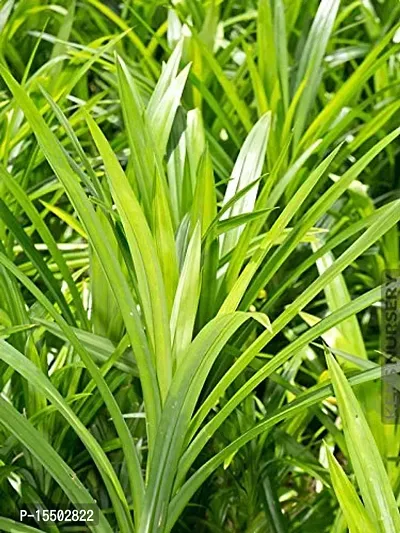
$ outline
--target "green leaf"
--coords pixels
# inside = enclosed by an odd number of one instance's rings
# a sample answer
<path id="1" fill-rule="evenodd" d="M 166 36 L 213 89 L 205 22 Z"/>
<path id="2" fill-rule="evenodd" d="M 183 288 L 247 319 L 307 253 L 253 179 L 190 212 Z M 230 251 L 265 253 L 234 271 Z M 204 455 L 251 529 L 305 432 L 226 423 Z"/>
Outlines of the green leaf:
<path id="1" fill-rule="evenodd" d="M 340 148 L 339 146 L 313 171 L 291 199 L 266 236 L 237 280 L 228 294 L 223 304 L 220 309 L 219 313 L 231 312 L 237 308 L 251 281 L 256 272 L 269 251 L 272 245 L 289 223 L 299 208 L 324 174 Z"/>
<path id="2" fill-rule="evenodd" d="M 130 474 L 135 480 L 135 485 L 132 480 L 132 486 L 136 486 L 134 497 L 136 502 L 140 501 L 141 494 L 138 490 L 142 481 L 136 450 L 133 445 L 130 434 L 117 404 L 99 370 L 66 322 L 62 318 L 54 308 L 51 303 L 36 286 L 13 265 L 4 255 L 0 253 L 0 263 L 10 271 L 16 278 L 20 280 L 37 299 L 63 330 L 67 338 L 74 347 L 95 381 L 113 418 L 117 430 L 120 434 L 122 443 L 132 460 Z M 105 460 L 106 470 L 102 470 L 105 476 L 105 480 L 110 491 L 110 496 L 115 503 L 121 527 L 125 530 L 130 521 L 130 517 L 127 507 L 126 501 L 118 480 L 114 475 L 112 468 L 108 470 L 106 475 L 108 460 Z M 33 363 L 28 364 L 28 360 L 4 341 L 0 341 L 0 346 L 8 348 L 0 353 L 0 357 L 4 359 L 9 354 L 10 350 L 14 350 L 13 357 L 6 359 L 12 368 L 19 363 L 18 370 L 23 376 L 27 368 L 38 380 L 35 386 L 39 388 L 45 377 Z M 89 437 L 86 428 L 74 419 L 75 425 L 85 438 Z M 63 406 L 58 392 L 54 391 L 52 398 L 59 406 Z M 99 459 L 101 465 L 104 457 L 95 453 L 93 459 Z M 47 384 L 41 391 L 45 394 L 49 392 Z M 112 479 L 112 483 L 108 483 L 108 478 Z M 29 379 L 28 375 L 24 376 Z"/>
<path id="3" fill-rule="evenodd" d="M 184 475 L 197 455 L 214 432 L 237 406 L 262 382 L 309 342 L 333 327 L 344 319 L 355 314 L 358 310 L 370 306 L 380 298 L 379 288 L 371 291 L 344 307 L 329 315 L 282 350 L 270 361 L 263 365 L 230 399 L 213 418 L 213 419 L 204 426 L 190 445 L 183 457 L 181 466 Z M 263 336 L 270 339 L 277 334 L 277 328 L 280 322 L 274 321 L 270 327 L 238 358 L 208 395 L 194 416 L 187 434 L 187 442 L 191 441 L 194 436 L 209 413 L 217 403 L 232 382 L 238 377 L 262 348 Z"/>
<path id="4" fill-rule="evenodd" d="M 338 328 L 341 333 L 341 339 L 335 347 L 341 349 L 359 357 L 366 359 L 367 355 L 360 328 L 357 317 L 353 316 L 347 320 L 338 325 Z M 343 275 L 339 275 L 330 283 L 324 289 L 329 309 L 331 312 L 351 302 L 351 298 L 345 281 Z M 327 253 L 315 262 L 320 274 L 321 274 L 334 263 L 334 257 L 332 253 Z M 311 245 L 314 252 L 318 250 L 321 245 L 317 242 Z"/>
<path id="5" fill-rule="evenodd" d="M 26 93 L 5 68 L 0 64 L 0 72 L 30 124 L 42 150 L 57 176 L 65 188 L 72 203 L 78 214 L 99 259 L 120 307 L 128 333 L 135 348 L 135 354 L 141 376 L 147 407 L 148 428 L 151 441 L 155 431 L 160 405 L 159 391 L 156 383 L 148 345 L 143 332 L 139 315 L 126 280 L 121 270 L 120 266 L 107 241 L 104 237 L 104 233 L 91 203 L 75 178 L 65 155 L 57 140 Z M 109 398 L 113 403 L 115 398 Z"/>
<path id="6" fill-rule="evenodd" d="M 257 122 L 247 137 L 238 156 L 227 187 L 222 205 L 223 206 L 233 199 L 237 193 L 260 177 L 264 162 L 271 122 L 271 114 L 268 112 Z M 219 220 L 223 220 L 234 216 L 250 212 L 253 210 L 257 195 L 258 185 L 255 185 L 244 197 L 236 201 L 234 205 L 225 211 Z M 221 238 L 221 257 L 234 248 L 240 236 L 241 232 L 241 228 L 236 228 Z"/>
<path id="7" fill-rule="evenodd" d="M 313 139 L 321 137 L 331 123 L 333 117 L 337 116 L 340 111 L 352 97 L 366 82 L 386 59 L 393 54 L 395 50 L 399 48 L 398 44 L 391 46 L 388 52 L 382 54 L 385 48 L 392 40 L 398 28 L 397 24 L 382 38 L 370 52 L 363 62 L 341 86 L 332 98 L 322 110 L 312 123 L 304 135 L 302 140 L 302 144 L 308 143 Z"/>
<path id="8" fill-rule="evenodd" d="M 275 36 L 273 24 L 273 15 L 272 11 L 271 0 L 260 0 L 258 8 L 257 33 L 258 57 L 258 63 L 260 75 L 263 82 L 268 101 L 270 100 L 277 80 L 277 65 L 278 61 L 276 53 L 275 40 Z"/>
<path id="9" fill-rule="evenodd" d="M 190 345 L 182 358 L 181 364 L 177 368 L 162 415 L 158 433 L 156 446 L 150 467 L 150 473 L 142 522 L 140 526 L 140 531 L 151 531 L 154 527 L 163 528 L 166 520 L 167 503 L 170 497 L 178 463 L 188 424 L 205 382 L 214 363 L 220 352 L 234 332 L 251 317 L 246 313 L 234 313 L 218 317 L 207 324 Z"/>
<path id="10" fill-rule="evenodd" d="M 183 39 L 181 39 L 175 47 L 167 63 L 163 65 L 162 71 L 155 88 L 153 91 L 146 109 L 146 114 L 151 120 L 155 119 L 157 107 L 158 109 L 162 101 L 172 82 L 176 79 L 182 55 Z"/>
<path id="11" fill-rule="evenodd" d="M 1 164 L 0 167 L 0 177 L 3 182 L 30 219 L 37 230 L 43 241 L 47 246 L 63 277 L 68 286 L 81 321 L 87 328 L 88 320 L 78 290 L 64 259 L 63 255 L 58 248 L 57 244 L 47 225 L 43 221 L 41 217 L 30 198 L 18 183 L 6 170 Z"/>
<path id="12" fill-rule="evenodd" d="M 294 141 L 297 145 L 316 97 L 321 75 L 322 63 L 330 36 L 340 4 L 340 0 L 322 0 L 320 3 L 302 53 L 296 78 L 296 86 L 298 87 L 303 79 L 307 78 L 307 84 L 301 94 L 294 124 Z"/>
<path id="13" fill-rule="evenodd" d="M 104 273 L 101 263 L 94 250 L 90 248 L 90 284 L 92 301 L 91 310 L 91 318 L 94 333 L 110 339 L 116 343 L 120 339 L 124 325 L 119 306 L 108 280 Z M 123 268 L 123 261 L 121 251 L 118 246 L 117 240 L 112 227 L 108 222 L 107 218 L 102 209 L 96 209 L 99 222 L 103 229 L 103 233 L 106 237 L 111 249 Z"/>
<path id="14" fill-rule="evenodd" d="M 154 146 L 161 159 L 165 154 L 167 145 L 175 115 L 179 105 L 189 72 L 190 65 L 189 63 L 171 83 L 158 104 L 152 111 L 151 115 L 147 115 L 149 126 L 152 132 L 154 140 Z"/>
<path id="15" fill-rule="evenodd" d="M 212 163 L 208 148 L 208 146 L 203 153 L 198 164 L 198 170 L 195 177 L 195 188 L 191 212 L 191 226 L 195 227 L 197 221 L 201 220 L 201 228 L 202 238 L 204 236 L 217 215 L 217 208 L 216 193 Z"/>
<path id="16" fill-rule="evenodd" d="M 172 376 L 172 363 L 170 334 L 168 326 L 168 310 L 164 284 L 153 238 L 145 217 L 126 176 L 108 142 L 96 123 L 88 116 L 88 125 L 97 147 L 102 157 L 111 186 L 113 196 L 125 230 L 138 282 L 137 288 L 150 337 L 156 365 L 158 381 L 162 400 L 165 400 L 170 384 Z"/>
<path id="17" fill-rule="evenodd" d="M 143 116 L 144 112 L 144 104 L 135 82 L 122 58 L 117 57 L 118 86 L 122 109 L 130 150 L 130 160 L 133 170 L 133 179 L 132 186 L 139 191 L 139 199 L 141 202 L 148 220 L 151 220 L 151 194 L 153 190 L 155 158 L 151 153 L 152 145 L 152 140 Z"/>
<path id="18" fill-rule="evenodd" d="M 179 280 L 171 316 L 171 338 L 173 342 L 173 353 L 178 367 L 192 339 L 195 320 L 199 301 L 201 276 L 200 275 L 201 243 L 200 223 L 195 228 L 187 250 L 185 259 Z"/>
<path id="19" fill-rule="evenodd" d="M 325 215 L 337 199 L 348 189 L 351 184 L 375 157 L 387 146 L 397 138 L 400 133 L 399 127 L 387 135 L 367 152 L 367 153 L 343 174 L 341 178 L 337 181 L 305 212 L 300 221 L 292 232 L 288 236 L 283 244 L 276 252 L 266 263 L 257 278 L 247 292 L 243 305 L 248 305 L 261 288 L 265 286 L 285 260 L 296 247 L 299 242 L 299 238 L 315 224 L 319 218 Z M 286 208 L 287 211 L 290 205 L 293 210 L 295 204 L 293 200 L 304 193 L 304 190 L 308 185 L 310 179 L 327 160 L 325 160 L 311 175 L 306 181 L 298 190 L 295 195 L 289 202 Z M 247 276 L 253 275 L 253 264 L 248 269 Z M 272 229 L 275 229 L 280 219 L 279 218 Z M 301 206 L 302 199 L 296 205 Z M 331 155 L 337 152 L 338 148 Z M 307 198 L 303 195 L 303 199 Z"/>
<path id="20" fill-rule="evenodd" d="M 64 295 L 61 291 L 60 285 L 55 279 L 39 252 L 34 247 L 31 240 L 23 230 L 18 222 L 5 203 L 0 198 L 0 217 L 14 235 L 17 240 L 20 244 L 24 252 L 34 265 L 51 294 L 53 300 L 58 303 L 63 314 L 70 325 L 77 325 L 70 308 L 67 303 Z"/>
<path id="21" fill-rule="evenodd" d="M 350 533 L 374 533 L 375 530 L 371 521 L 353 486 L 340 465 L 329 448 L 326 445 L 326 450 L 331 478 L 334 490 L 348 525 Z"/>
<path id="22" fill-rule="evenodd" d="M 60 208 L 45 201 L 41 201 L 42 205 L 51 212 L 56 215 L 59 219 L 63 221 L 67 224 L 86 240 L 87 236 L 82 227 L 76 219 L 68 213 Z"/>
<path id="23" fill-rule="evenodd" d="M 238 115 L 247 132 L 252 128 L 252 122 L 248 108 L 244 102 L 241 99 L 234 85 L 225 74 L 219 63 L 207 47 L 201 40 L 192 29 L 192 36 L 200 50 L 201 53 L 206 62 L 214 74 L 219 83 L 224 90 L 226 97 L 230 102 L 232 107 Z"/>
<path id="24" fill-rule="evenodd" d="M 172 221 L 169 207 L 167 197 L 162 188 L 162 181 L 156 173 L 155 185 L 156 184 L 153 202 L 154 222 L 154 227 L 153 231 L 159 262 L 162 271 L 168 310 L 169 314 L 171 311 L 178 282 L 179 273 L 178 268 L 178 260 Z"/>
<path id="25" fill-rule="evenodd" d="M 0 517 L 0 527 L 4 532 L 11 533 L 40 533 L 42 530 L 37 529 L 33 527 L 25 525 L 10 519 Z"/>
<path id="26" fill-rule="evenodd" d="M 50 445 L 44 437 L 11 405 L 0 396 L 0 421 L 3 426 L 20 440 L 41 463 L 57 482 L 68 496 L 72 503 L 78 504 L 87 503 L 96 507 L 96 503 L 87 490 L 79 480 L 76 475 Z M 99 533 L 104 532 L 112 532 L 111 528 L 101 511 L 99 511 L 99 525 L 91 525 L 91 530 Z M 0 525 L 4 522 L 6 528 L 9 524 L 7 520 L 0 518 Z M 8 531 L 15 531 L 13 528 Z"/>
<path id="27" fill-rule="evenodd" d="M 330 374 L 338 404 L 340 414 L 343 425 L 343 429 L 351 461 L 365 506 L 376 531 L 384 533 L 395 533 L 400 530 L 400 515 L 388 476 L 372 433 L 367 423 L 363 412 L 342 370 L 329 351 L 326 349 L 326 357 Z"/>
<path id="28" fill-rule="evenodd" d="M 215 234 L 218 236 L 228 232 L 235 228 L 245 225 L 249 222 L 256 220 L 263 216 L 267 213 L 271 211 L 271 209 L 263 209 L 255 211 L 234 216 L 223 220 L 218 223 L 215 230 Z"/>
<path id="29" fill-rule="evenodd" d="M 71 328 L 74 333 L 86 350 L 94 359 L 100 363 L 105 363 L 111 357 L 115 350 L 115 345 L 108 339 L 90 332 L 74 328 Z M 62 340 L 67 341 L 67 337 L 61 328 L 53 322 L 35 317 L 34 316 L 33 321 L 42 326 L 52 334 Z M 124 372 L 136 375 L 138 372 L 132 353 L 122 356 L 121 360 L 114 364 Z"/>
<path id="30" fill-rule="evenodd" d="M 267 431 L 281 421 L 288 417 L 293 417 L 299 415 L 305 409 L 314 405 L 328 397 L 332 394 L 332 389 L 331 385 L 322 386 L 318 385 L 304 393 L 284 407 L 267 416 L 265 420 L 247 431 L 233 442 L 219 452 L 206 463 L 199 468 L 195 472 L 176 494 L 170 503 L 168 515 L 167 531 L 171 531 L 170 530 L 193 495 L 209 476 L 230 456 L 249 442 Z M 382 371 L 380 367 L 363 372 L 349 379 L 351 385 L 357 385 L 371 381 L 375 379 L 379 379 Z"/>

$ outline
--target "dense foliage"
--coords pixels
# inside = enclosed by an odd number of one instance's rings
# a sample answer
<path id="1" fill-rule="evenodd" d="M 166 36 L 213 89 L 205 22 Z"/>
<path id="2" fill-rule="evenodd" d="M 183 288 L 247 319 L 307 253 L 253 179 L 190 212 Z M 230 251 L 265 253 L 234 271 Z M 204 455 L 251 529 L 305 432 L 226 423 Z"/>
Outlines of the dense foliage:
<path id="1" fill-rule="evenodd" d="M 400 2 L 396 0 L 126 0 L 121 2 L 93 0 L 9 0 L 0 2 L 0 526 L 1 532 L 72 531 L 159 533 L 173 532 L 302 533 L 399 533 L 400 527 L 399 428 L 382 418 L 382 320 L 382 282 L 385 271 L 399 269 L 400 172 Z M 67 509 L 85 503 L 97 507 L 99 524 L 46 523 L 33 517 L 20 522 L 20 509 Z"/>

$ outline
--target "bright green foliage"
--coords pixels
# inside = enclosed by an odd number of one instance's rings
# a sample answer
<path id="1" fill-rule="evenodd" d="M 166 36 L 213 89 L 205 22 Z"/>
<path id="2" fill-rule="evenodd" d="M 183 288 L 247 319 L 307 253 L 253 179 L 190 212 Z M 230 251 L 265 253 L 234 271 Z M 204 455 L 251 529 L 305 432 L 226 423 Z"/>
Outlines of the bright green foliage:
<path id="1" fill-rule="evenodd" d="M 343 428 L 350 457 L 365 505 L 367 512 L 376 531 L 387 532 L 391 531 L 396 532 L 400 527 L 400 516 L 387 473 L 371 431 L 368 426 L 361 407 L 358 403 L 354 393 L 348 383 L 340 367 L 328 351 L 327 356 L 328 365 L 343 424 Z"/>
<path id="2" fill-rule="evenodd" d="M 381 420 L 381 281 L 385 269 L 399 269 L 400 37 L 398 0 L 374 1 L 306 0 L 181 0 L 167 4 L 155 0 L 131 2 L 8 0 L 0 4 L 0 531 L 68 532 L 69 524 L 19 523 L 19 509 L 40 506 L 51 509 L 89 503 L 97 507 L 100 519 L 81 531 L 134 533 L 203 532 L 395 533 L 400 530 L 399 428 Z"/>

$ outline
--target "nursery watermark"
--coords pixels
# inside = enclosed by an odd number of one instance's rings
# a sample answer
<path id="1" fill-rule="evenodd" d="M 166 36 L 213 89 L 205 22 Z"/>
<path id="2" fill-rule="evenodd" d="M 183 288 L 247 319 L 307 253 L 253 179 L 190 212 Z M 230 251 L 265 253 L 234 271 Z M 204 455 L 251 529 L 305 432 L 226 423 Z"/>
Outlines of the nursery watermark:
<path id="1" fill-rule="evenodd" d="M 385 270 L 382 282 L 382 310 L 381 333 L 382 375 L 382 419 L 385 424 L 394 424 L 400 422 L 400 270 Z"/>

